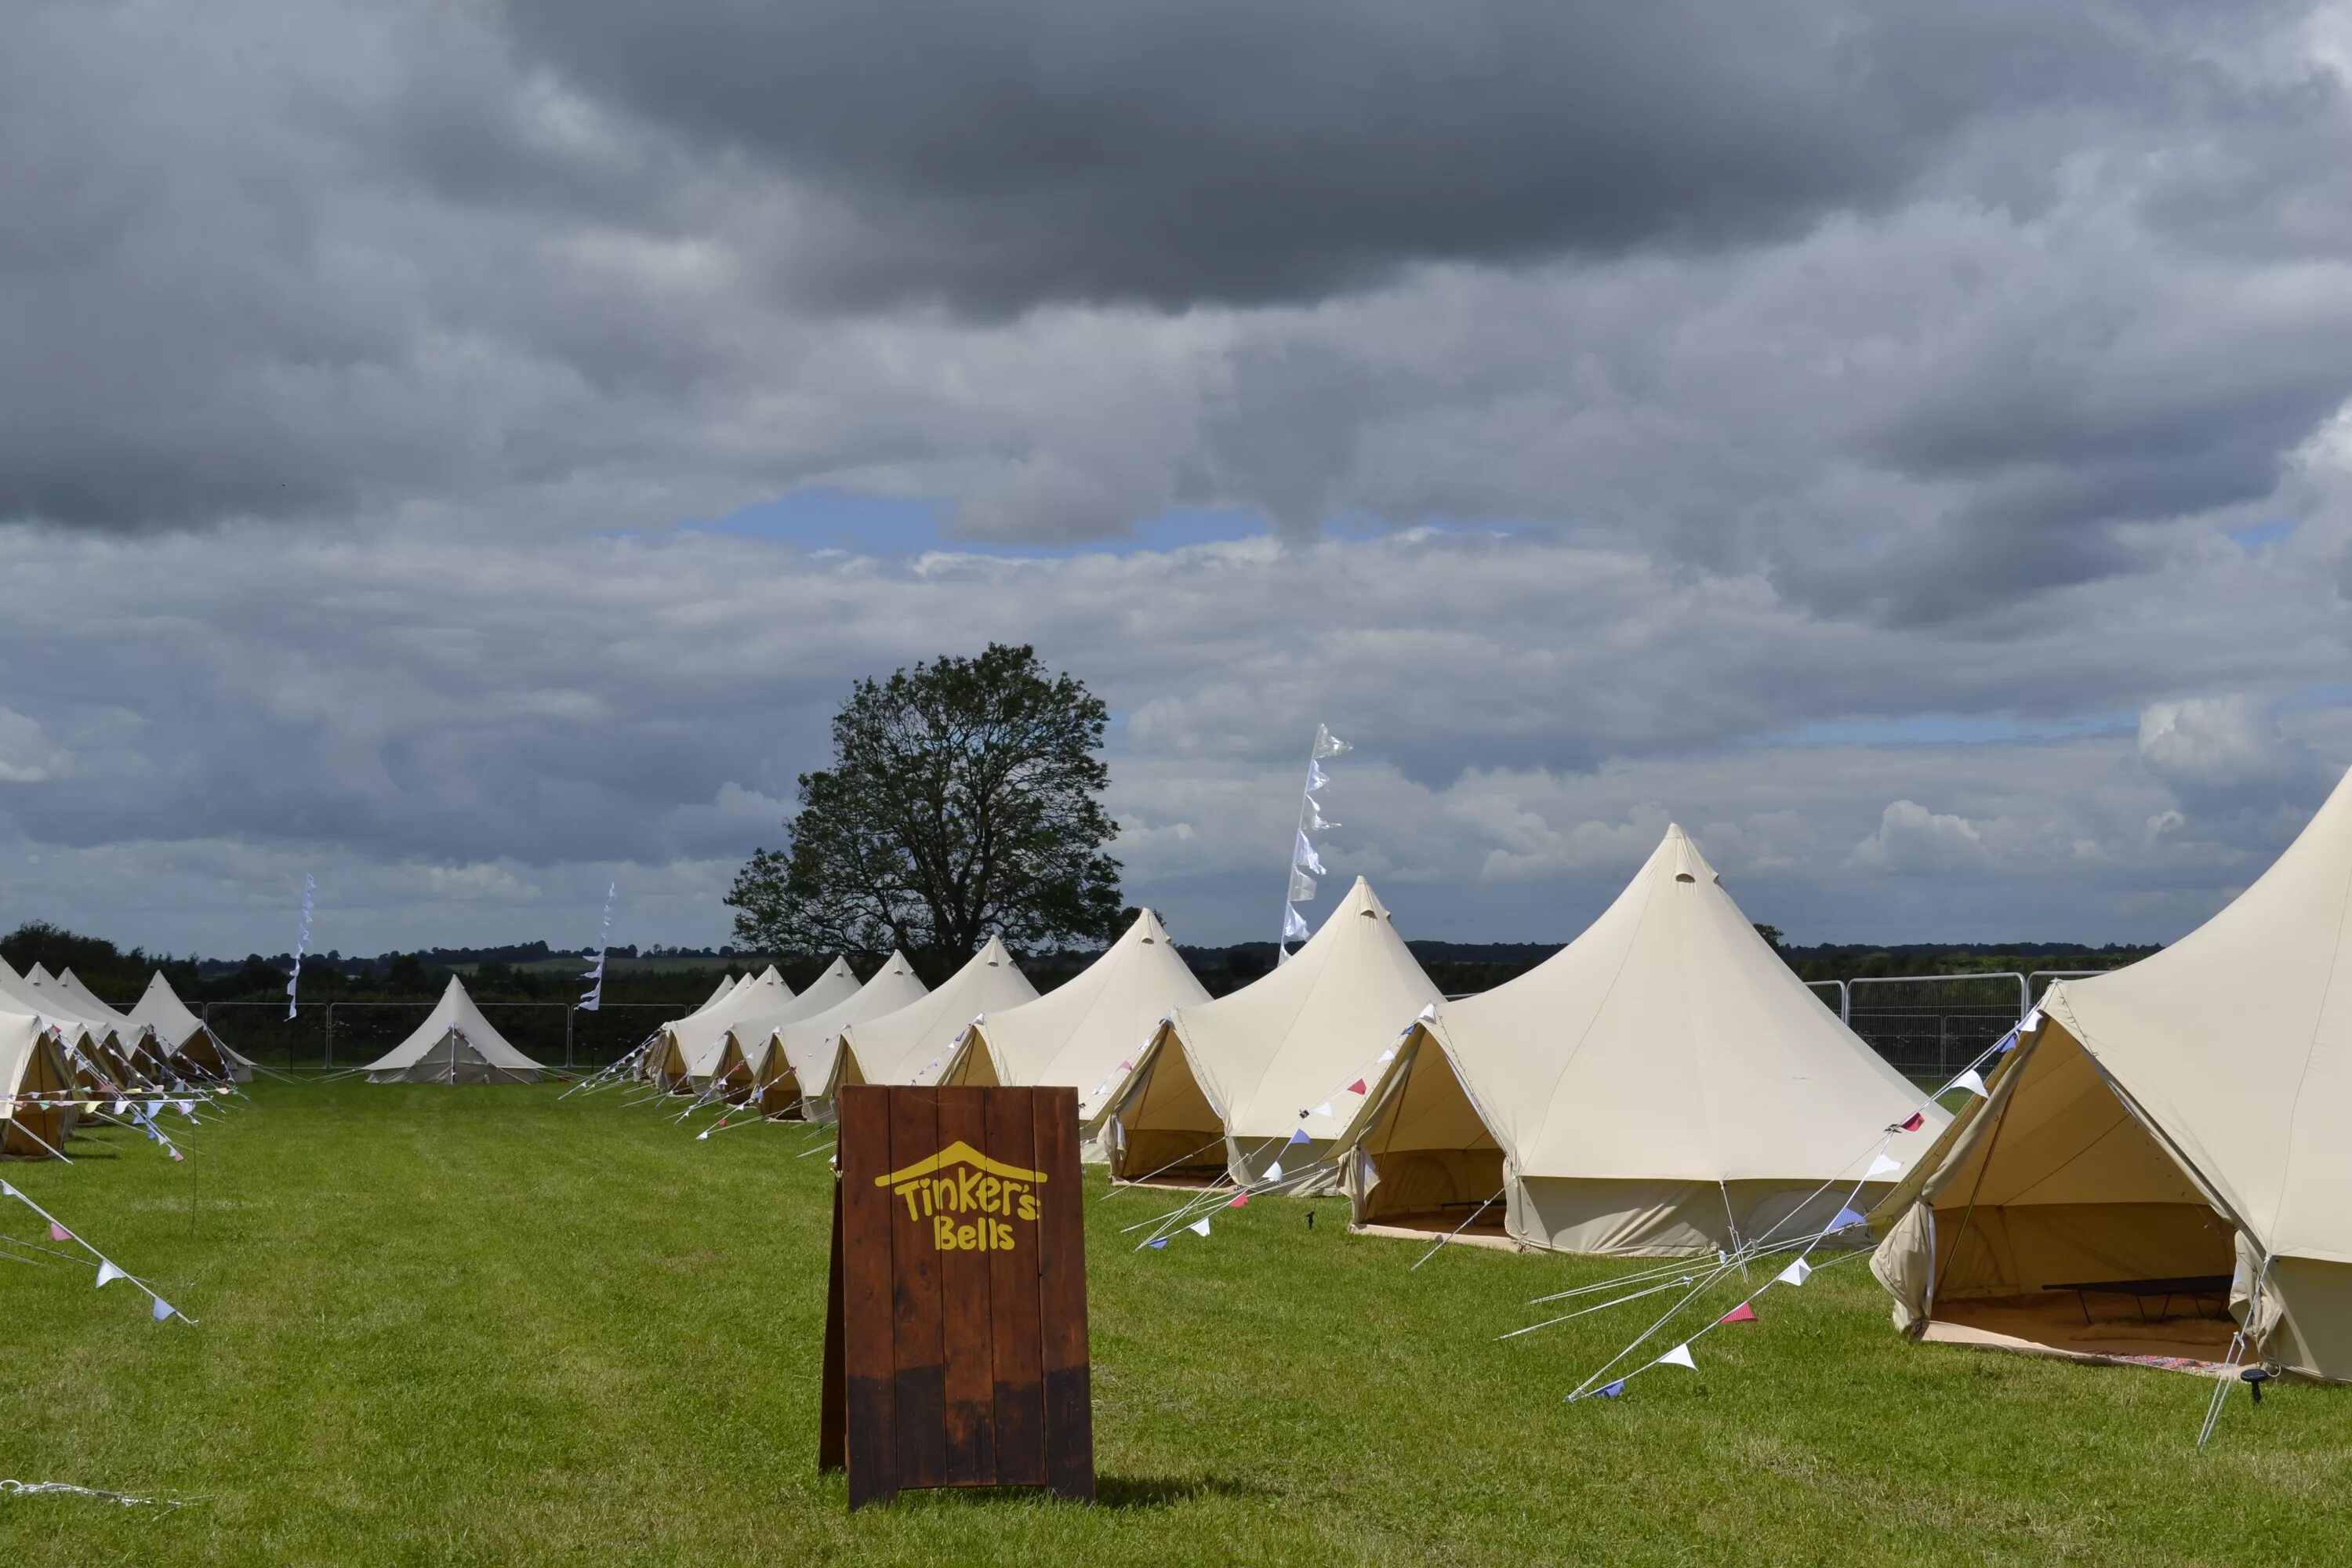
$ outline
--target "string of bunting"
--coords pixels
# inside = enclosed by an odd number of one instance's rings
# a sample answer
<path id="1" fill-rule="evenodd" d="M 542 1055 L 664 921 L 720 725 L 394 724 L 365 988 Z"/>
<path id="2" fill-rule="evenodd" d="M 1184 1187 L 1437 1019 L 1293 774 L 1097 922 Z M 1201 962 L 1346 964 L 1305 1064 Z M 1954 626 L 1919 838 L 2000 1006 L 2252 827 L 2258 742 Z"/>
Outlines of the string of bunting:
<path id="1" fill-rule="evenodd" d="M 1591 1374 L 1565 1397 L 1570 1404 L 1589 1396 L 1620 1398 L 1633 1377 L 1659 1366 L 1697 1369 L 1691 1346 L 1718 1327 L 1758 1321 L 1755 1303 L 1778 1284 L 1799 1288 L 1822 1267 L 1810 1260 L 1814 1249 L 1840 1234 L 1867 1226 L 1866 1217 L 1853 1207 L 1864 1186 L 1873 1180 L 1902 1172 L 1906 1165 L 1885 1152 L 1895 1138 L 1924 1129 L 1926 1110 L 1947 1093 L 1961 1089 L 1981 1099 L 1989 1096 L 1980 1068 L 2015 1047 L 2020 1035 L 2039 1024 L 2039 1008 L 1937 1089 L 1923 1097 L 1906 1119 L 1885 1128 L 1874 1149 L 1864 1174 L 1854 1182 L 1827 1226 L 1797 1242 L 1777 1238 L 1780 1229 L 1836 1184 L 1825 1181 L 1766 1233 L 1719 1254 L 1712 1269 L 1645 1289 L 1550 1321 L 1554 1323 L 1685 1285 L 1687 1292 L 1621 1352 Z M 1604 1379 L 1716 1284 L 1761 1258 L 1794 1249 L 1798 1255 L 1780 1271 L 1739 1303 L 1654 1359 L 1604 1384 Z M 1659 1269 L 1605 1282 L 1617 1287 L 1656 1279 Z M 1550 1325 L 1548 1321 L 1500 1337 L 1507 1338 Z"/>
<path id="2" fill-rule="evenodd" d="M 1316 897 L 1317 884 L 1314 879 L 1328 874 L 1307 834 L 1341 826 L 1323 816 L 1317 793 L 1330 783 L 1320 763 L 1349 753 L 1354 747 L 1332 735 L 1326 725 L 1318 722 L 1311 747 L 1297 827 L 1277 949 L 1277 966 L 1291 956 L 1289 943 L 1306 940 L 1310 930 L 1297 906 Z"/>
<path id="3" fill-rule="evenodd" d="M 68 1495 L 96 1499 L 126 1507 L 152 1506 L 175 1509 L 186 1505 L 187 1500 L 141 1497 L 64 1482 L 26 1482 L 8 1478 L 0 1478 L 0 1494 L 14 1496 Z"/>
<path id="4" fill-rule="evenodd" d="M 98 1261 L 96 1287 L 101 1289 L 117 1279 L 127 1280 L 152 1298 L 151 1318 L 159 1323 L 176 1317 L 194 1327 L 198 1321 L 187 1317 L 147 1284 L 121 1267 L 49 1212 L 5 1180 L 0 1180 L 0 1196 L 14 1198 L 29 1208 L 47 1222 L 51 1241 L 78 1245 Z"/>

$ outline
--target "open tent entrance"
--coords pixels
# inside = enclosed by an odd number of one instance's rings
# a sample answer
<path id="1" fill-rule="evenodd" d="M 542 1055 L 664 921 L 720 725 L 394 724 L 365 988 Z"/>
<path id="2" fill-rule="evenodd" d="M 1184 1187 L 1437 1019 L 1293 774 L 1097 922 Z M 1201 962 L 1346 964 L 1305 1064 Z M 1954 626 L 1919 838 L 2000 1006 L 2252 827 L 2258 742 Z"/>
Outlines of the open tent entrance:
<path id="1" fill-rule="evenodd" d="M 1371 1231 L 1402 1230 L 1507 1239 L 1503 1151 L 1477 1114 L 1452 1064 L 1424 1029 L 1417 1026 L 1350 1155 L 1347 1179 L 1357 1228 Z"/>
<path id="2" fill-rule="evenodd" d="M 803 1093 L 798 1075 L 786 1060 L 782 1047 L 771 1044 L 768 1060 L 774 1072 L 757 1089 L 755 1096 L 760 1114 L 768 1120 L 802 1121 L 806 1119 Z"/>
<path id="3" fill-rule="evenodd" d="M 1114 1181 L 1185 1186 L 1211 1186 L 1227 1181 L 1230 1169 L 1223 1121 L 1211 1104 L 1172 1029 L 1163 1025 L 1139 1070 L 1143 1080 L 1138 1091 L 1129 1098 L 1113 1138 L 1106 1140 Z"/>
<path id="4" fill-rule="evenodd" d="M 368 1071 L 367 1078 L 371 1083 L 519 1083 L 538 1081 L 539 1074 L 537 1068 L 517 1068 L 490 1059 L 459 1030 L 451 1027 L 411 1063 Z"/>
<path id="5" fill-rule="evenodd" d="M 2011 1065 L 1973 1118 L 1954 1126 L 1955 1148 L 1925 1221 L 1914 1220 L 1913 1261 L 1932 1269 L 1924 1338 L 2095 1358 L 2222 1360 L 2237 1326 L 2229 1310 L 2236 1231 L 2070 1035 L 2053 1023 Z"/>

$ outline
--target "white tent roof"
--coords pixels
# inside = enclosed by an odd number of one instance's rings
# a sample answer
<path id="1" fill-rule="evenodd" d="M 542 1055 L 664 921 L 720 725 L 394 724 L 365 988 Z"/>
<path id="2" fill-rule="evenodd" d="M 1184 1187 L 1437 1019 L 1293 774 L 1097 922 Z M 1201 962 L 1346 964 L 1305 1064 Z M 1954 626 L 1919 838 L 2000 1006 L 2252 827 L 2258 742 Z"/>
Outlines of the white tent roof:
<path id="1" fill-rule="evenodd" d="M 41 983 L 17 973 L 4 959 L 0 959 L 0 999 L 14 1004 L 12 1009 L 36 1015 L 60 1029 L 68 1040 L 85 1040 L 94 1046 L 117 1033 L 110 1023 L 83 1015 L 66 999 L 54 980 L 37 963 L 34 972 Z"/>
<path id="2" fill-rule="evenodd" d="M 460 1037 L 491 1068 L 537 1075 L 541 1065 L 514 1047 L 484 1017 L 455 973 L 429 1017 L 401 1044 L 361 1070 L 370 1073 L 390 1073 L 417 1066 L 453 1032 Z"/>
<path id="3" fill-rule="evenodd" d="M 255 1065 L 221 1041 L 218 1036 L 181 1001 L 162 973 L 157 971 L 130 1016 L 134 1024 L 152 1030 L 157 1039 L 168 1052 L 177 1052 L 200 1034 L 206 1037 L 227 1066 L 250 1068 Z"/>
<path id="4" fill-rule="evenodd" d="M 832 1078 L 841 1031 L 851 1024 L 871 1017 L 879 1017 L 920 1000 L 929 992 L 902 954 L 895 952 L 856 994 L 824 1012 L 782 1025 L 774 1036 L 804 1096 L 816 1096 Z M 769 1066 L 772 1077 L 778 1074 L 772 1055 Z"/>
<path id="5" fill-rule="evenodd" d="M 842 1080 L 903 1085 L 932 1079 L 973 1019 L 1035 1001 L 1039 995 L 998 937 L 992 936 L 978 952 L 936 991 L 892 1013 L 851 1023 L 843 1029 L 826 1096 L 830 1097 Z M 860 1079 L 847 1079 L 853 1064 Z"/>
<path id="6" fill-rule="evenodd" d="M 1238 1143 L 1285 1140 L 1302 1127 L 1316 1142 L 1333 1138 L 1344 1126 L 1350 1104 L 1334 1099 L 1357 1079 L 1375 1076 L 1378 1057 L 1440 994 L 1396 932 L 1389 912 L 1360 876 L 1319 931 L 1269 974 L 1226 996 L 1174 1011 L 1168 1023 L 1212 1109 L 1223 1119 L 1227 1138 Z"/>
<path id="7" fill-rule="evenodd" d="M 1720 1182 L 1860 1178 L 1885 1128 L 1918 1110 L 1924 1096 L 1830 1012 L 1756 931 L 1684 830 L 1670 825 L 1661 844 L 1611 907 L 1580 937 L 1536 969 L 1489 992 L 1441 1005 L 1426 1024 L 1517 1176 Z M 1886 1152 L 1906 1163 L 1928 1147 L 1929 1136 L 1897 1140 Z M 1930 1105 L 1929 1124 L 1948 1119 Z"/>
<path id="8" fill-rule="evenodd" d="M 2062 982 L 2042 1000 L 2042 1012 L 2062 1025 L 2160 1131 L 2234 1223 L 2250 1232 L 2269 1254 L 2352 1264 L 2352 1140 L 2343 1131 L 2352 1121 L 2352 774 L 2347 774 L 2300 836 L 2257 881 L 2211 920 L 2168 948 L 2110 974 Z"/>
<path id="9" fill-rule="evenodd" d="M 727 995 L 736 988 L 739 983 L 738 978 L 722 975 L 716 987 L 702 1005 L 704 1009 L 715 1004 Z"/>
<path id="10" fill-rule="evenodd" d="M 690 1078 L 706 1079 L 716 1070 L 726 1046 L 730 1030 L 740 1020 L 788 1005 L 794 999 L 793 993 L 772 964 L 756 977 L 748 976 L 723 996 L 670 1029 L 688 1062 Z"/>
<path id="11" fill-rule="evenodd" d="M 961 1078 L 965 1053 L 985 1055 L 996 1083 L 1074 1087 L 1080 1092 L 1080 1114 L 1086 1115 L 1141 1054 L 1156 1027 L 1172 1010 L 1208 1003 L 1211 996 L 1188 969 L 1156 914 L 1145 908 L 1125 933 L 1082 973 L 1024 1005 L 989 1014 L 970 1030 L 943 1079 Z"/>
<path id="12" fill-rule="evenodd" d="M 846 959 L 837 954 L 829 966 L 803 991 L 776 1008 L 749 1013 L 730 1025 L 728 1031 L 755 1083 L 764 1080 L 768 1058 L 779 1030 L 787 1024 L 815 1016 L 845 1003 L 856 994 L 861 985 Z"/>
<path id="13" fill-rule="evenodd" d="M 140 1027 L 130 1016 L 112 1007 L 96 996 L 68 967 L 55 977 L 55 983 L 83 1016 L 103 1020 L 115 1026 L 123 1038 L 136 1037 Z"/>

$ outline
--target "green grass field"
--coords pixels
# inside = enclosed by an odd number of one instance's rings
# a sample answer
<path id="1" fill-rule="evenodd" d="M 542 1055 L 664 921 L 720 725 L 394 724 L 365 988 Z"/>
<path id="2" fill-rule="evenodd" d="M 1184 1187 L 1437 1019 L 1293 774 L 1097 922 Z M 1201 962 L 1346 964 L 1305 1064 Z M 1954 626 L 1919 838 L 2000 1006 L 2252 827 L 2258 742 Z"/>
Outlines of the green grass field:
<path id="1" fill-rule="evenodd" d="M 382 1088 L 257 1085 L 254 1105 L 193 1134 L 185 1166 L 113 1129 L 77 1144 L 76 1165 L 12 1163 L 1 1173 L 203 1322 L 154 1324 L 130 1285 L 93 1291 L 88 1268 L 0 1263 L 0 1475 L 203 1500 L 170 1513 L 78 1499 L 0 1497 L 0 1561 L 28 1563 L 884 1562 L 962 1568 L 998 1563 L 2329 1563 L 2352 1552 L 2352 1396 L 2288 1386 L 2254 1412 L 2238 1396 L 2210 1449 L 2192 1448 L 2209 1385 L 2186 1376 L 1906 1344 L 1887 1326 L 1884 1299 L 1858 1262 L 1766 1298 L 1764 1321 L 1711 1334 L 1696 1373 L 1653 1371 L 1623 1400 L 1564 1405 L 1559 1396 L 1647 1321 L 1644 1302 L 1505 1344 L 1492 1336 L 1538 1316 L 1524 1300 L 1613 1267 L 1455 1248 L 1412 1274 L 1415 1245 L 1344 1236 L 1341 1205 L 1269 1200 L 1220 1216 L 1214 1237 L 1138 1255 L 1118 1229 L 1167 1205 L 1158 1194 L 1088 1194 L 1099 1505 L 1082 1509 L 1028 1494 L 923 1494 L 852 1517 L 840 1479 L 814 1469 L 830 1172 L 804 1130 L 762 1125 L 698 1142 L 616 1092 L 557 1103 L 555 1089 Z M 12 1203 L 0 1232 L 41 1242 L 39 1221 Z"/>

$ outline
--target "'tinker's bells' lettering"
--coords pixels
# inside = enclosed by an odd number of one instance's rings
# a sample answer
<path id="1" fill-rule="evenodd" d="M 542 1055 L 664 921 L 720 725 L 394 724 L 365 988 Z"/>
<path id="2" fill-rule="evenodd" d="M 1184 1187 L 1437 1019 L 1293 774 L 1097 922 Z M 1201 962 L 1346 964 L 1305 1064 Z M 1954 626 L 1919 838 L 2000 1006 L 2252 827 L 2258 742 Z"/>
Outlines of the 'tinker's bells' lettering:
<path id="1" fill-rule="evenodd" d="M 877 1186 L 887 1186 L 906 1205 L 909 1219 L 919 1225 L 928 1222 L 937 1250 L 1013 1250 L 1016 1235 L 1009 1220 L 1035 1222 L 1039 1212 L 1035 1188 L 1046 1180 L 1044 1173 L 1025 1170 L 987 1158 L 960 1141 L 915 1164 L 876 1179 Z"/>

